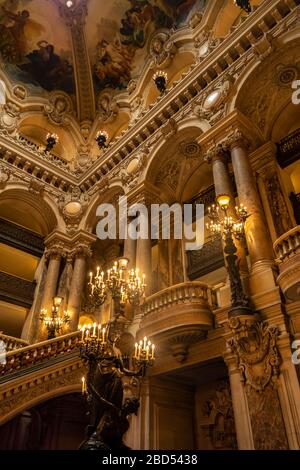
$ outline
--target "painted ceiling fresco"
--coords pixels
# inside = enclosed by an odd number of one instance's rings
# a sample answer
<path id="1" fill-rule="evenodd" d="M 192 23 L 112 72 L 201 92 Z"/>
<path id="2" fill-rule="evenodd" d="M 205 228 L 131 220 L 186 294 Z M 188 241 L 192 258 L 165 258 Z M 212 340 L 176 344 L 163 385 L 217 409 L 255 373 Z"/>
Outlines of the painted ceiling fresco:
<path id="1" fill-rule="evenodd" d="M 93 74 L 96 90 L 99 91 L 106 87 L 125 89 L 130 80 L 138 75 L 144 63 L 146 55 L 146 44 L 149 37 L 157 30 L 163 28 L 178 28 L 186 24 L 193 13 L 204 9 L 207 0 L 111 0 L 102 4 L 101 0 L 89 0 L 89 16 L 87 24 L 87 37 L 91 63 L 93 68 Z"/>
<path id="2" fill-rule="evenodd" d="M 138 76 L 146 59 L 148 40 L 155 31 L 163 28 L 170 29 L 179 28 L 188 23 L 189 19 L 194 12 L 203 10 L 208 0 L 87 0 L 88 16 L 86 20 L 86 35 L 96 93 L 107 87 L 124 90 L 130 81 Z M 4 69 L 12 81 L 25 83 L 33 95 L 46 91 L 61 90 L 73 95 L 75 94 L 75 76 L 73 66 L 71 37 L 68 28 L 59 14 L 58 2 L 54 0 L 0 0 L 0 55 Z"/>
<path id="3" fill-rule="evenodd" d="M 72 60 L 72 48 L 69 35 L 63 21 L 60 17 L 57 7 L 53 2 L 46 0 L 0 0 L 0 52 L 5 69 L 9 77 L 14 81 L 20 81 L 27 84 L 32 93 L 37 93 L 43 90 L 50 91 L 59 89 L 71 94 L 75 93 L 75 84 Z"/>

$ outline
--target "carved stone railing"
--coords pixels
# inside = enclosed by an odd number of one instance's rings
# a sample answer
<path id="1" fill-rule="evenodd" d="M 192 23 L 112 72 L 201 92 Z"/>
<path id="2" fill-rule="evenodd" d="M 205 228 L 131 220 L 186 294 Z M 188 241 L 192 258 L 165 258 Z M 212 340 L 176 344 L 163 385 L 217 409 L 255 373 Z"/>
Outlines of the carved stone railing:
<path id="1" fill-rule="evenodd" d="M 299 225 L 283 235 L 277 240 L 275 242 L 273 246 L 279 268 L 280 274 L 277 279 L 277 281 L 286 297 L 290 300 L 299 300 L 300 294 L 300 227 Z"/>
<path id="2" fill-rule="evenodd" d="M 211 307 L 209 303 L 209 289 L 207 285 L 199 282 L 186 282 L 181 284 L 175 285 L 161 291 L 147 298 L 141 308 L 142 317 L 140 326 L 139 335 L 141 337 L 147 336 L 153 338 L 157 338 L 157 342 L 162 345 L 167 343 L 173 354 L 180 363 L 186 359 L 188 349 L 190 345 L 204 338 L 209 330 L 213 328 L 213 316 Z"/>
<path id="3" fill-rule="evenodd" d="M 80 337 L 80 332 L 74 332 L 63 336 L 24 347 L 8 352 L 3 361 L 3 356 L 0 366 L 0 376 L 2 377 L 22 370 L 39 363 L 45 362 L 56 357 L 72 352 L 77 348 Z"/>
<path id="4" fill-rule="evenodd" d="M 6 335 L 2 332 L 0 332 L 0 341 L 3 341 L 5 345 L 6 352 L 18 349 L 23 348 L 29 345 L 29 343 L 21 339 Z"/>
<path id="5" fill-rule="evenodd" d="M 281 236 L 278 240 L 275 241 L 274 245 L 274 249 L 277 259 L 281 262 L 283 262 L 295 255 L 296 253 L 300 253 L 300 226 L 297 226 Z"/>
<path id="6" fill-rule="evenodd" d="M 148 297 L 141 308 L 143 317 L 166 308 L 169 308 L 179 304 L 188 303 L 188 304 L 202 302 L 208 302 L 208 286 L 199 282 L 187 282 L 181 284 L 175 285 L 167 288 Z"/>

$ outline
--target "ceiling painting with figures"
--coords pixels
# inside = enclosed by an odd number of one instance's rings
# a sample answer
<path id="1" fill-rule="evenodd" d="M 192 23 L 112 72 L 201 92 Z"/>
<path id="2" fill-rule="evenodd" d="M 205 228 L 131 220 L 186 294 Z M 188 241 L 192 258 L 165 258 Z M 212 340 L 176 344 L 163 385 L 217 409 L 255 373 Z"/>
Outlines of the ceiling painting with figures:
<path id="1" fill-rule="evenodd" d="M 72 95 L 75 93 L 75 83 L 72 59 L 72 45 L 70 37 L 63 20 L 60 16 L 55 2 L 44 0 L 0 0 L 0 50 L 3 67 L 11 81 L 25 83 L 31 94 L 40 94 L 44 91 L 50 92 L 57 89 L 64 91 Z"/>
<path id="2" fill-rule="evenodd" d="M 85 33 L 94 87 L 97 94 L 106 88 L 117 90 L 125 90 L 131 80 L 138 77 L 146 61 L 149 41 L 155 32 L 161 30 L 175 30 L 184 26 L 195 12 L 204 10 L 206 0 L 88 0 L 81 3 L 86 7 Z M 0 0 L 0 52 L 2 67 L 11 82 L 25 84 L 30 94 L 35 95 L 56 90 L 61 90 L 75 97 L 76 91 L 76 72 L 73 57 L 73 50 L 71 33 L 60 11 L 60 0 Z"/>
<path id="3" fill-rule="evenodd" d="M 115 0 L 103 3 L 102 13 L 99 17 L 98 10 L 99 0 L 89 0 L 89 15 L 87 21 L 87 40 L 95 87 L 98 92 L 106 87 L 121 89 L 126 88 L 131 79 L 139 75 L 146 58 L 148 41 L 155 31 L 163 29 L 174 29 L 179 28 L 188 23 L 190 17 L 196 11 L 202 11 L 206 5 L 206 0 Z"/>

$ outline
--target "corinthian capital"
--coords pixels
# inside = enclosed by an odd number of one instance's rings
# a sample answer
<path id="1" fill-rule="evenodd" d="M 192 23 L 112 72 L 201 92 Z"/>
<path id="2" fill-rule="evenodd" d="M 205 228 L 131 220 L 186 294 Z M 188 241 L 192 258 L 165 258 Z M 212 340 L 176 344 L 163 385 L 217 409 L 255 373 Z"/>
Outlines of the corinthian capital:
<path id="1" fill-rule="evenodd" d="M 222 162 L 227 163 L 228 159 L 228 150 L 225 144 L 217 144 L 209 148 L 204 158 L 204 161 L 208 163 L 212 163 L 219 160 L 224 161 Z"/>
<path id="2" fill-rule="evenodd" d="M 225 141 L 225 145 L 229 148 L 228 149 L 232 150 L 237 147 L 243 148 L 246 149 L 249 147 L 250 143 L 249 141 L 243 132 L 238 128 L 234 130 L 228 135 Z"/>
<path id="3" fill-rule="evenodd" d="M 46 249 L 45 256 L 47 260 L 54 259 L 60 260 L 60 259 L 66 255 L 65 250 L 63 246 L 58 244 L 54 244 L 56 245 L 52 245 Z"/>
<path id="4" fill-rule="evenodd" d="M 92 251 L 89 245 L 81 243 L 76 246 L 75 247 L 73 251 L 72 249 L 72 253 L 75 259 L 78 258 L 88 258 L 92 256 Z"/>

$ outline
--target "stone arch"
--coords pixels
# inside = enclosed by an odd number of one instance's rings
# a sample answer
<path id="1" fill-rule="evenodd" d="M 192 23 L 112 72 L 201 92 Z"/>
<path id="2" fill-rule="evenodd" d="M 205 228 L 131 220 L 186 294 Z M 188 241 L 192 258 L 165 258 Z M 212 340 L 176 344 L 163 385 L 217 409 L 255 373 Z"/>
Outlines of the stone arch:
<path id="1" fill-rule="evenodd" d="M 62 223 L 58 213 L 57 207 L 52 199 L 48 195 L 38 196 L 30 192 L 22 186 L 13 184 L 9 187 L 0 193 L 0 216 L 4 216 L 9 220 L 41 234 L 45 236 L 49 234 Z"/>
<path id="2" fill-rule="evenodd" d="M 165 136 L 160 139 L 152 150 L 151 155 L 144 173 L 144 180 L 148 183 L 153 184 L 161 193 L 162 199 L 168 201 L 177 200 L 181 200 L 182 190 L 190 176 L 194 171 L 201 166 L 203 159 L 202 150 L 198 143 L 198 137 L 210 128 L 209 124 L 195 117 L 190 117 L 178 123 L 178 126 L 169 121 L 170 132 Z"/>
<path id="3" fill-rule="evenodd" d="M 274 45 L 272 51 L 263 61 L 259 60 L 250 63 L 239 78 L 237 92 L 228 107 L 230 112 L 237 108 L 240 111 L 259 129 L 266 140 L 272 139 L 273 127 L 285 108 L 290 107 L 293 92 L 292 85 L 293 81 L 299 79 L 299 72 L 300 62 L 299 58 L 300 34 L 300 28 L 296 28 L 292 31 L 285 34 L 278 39 L 278 46 Z M 253 88 L 253 83 L 257 84 Z"/>
<path id="4" fill-rule="evenodd" d="M 51 381 L 47 387 L 47 382 L 41 385 L 37 385 L 29 390 L 30 392 L 27 399 L 25 395 L 23 401 L 21 398 L 18 402 L 16 401 L 15 405 L 8 408 L 6 408 L 6 412 L 2 413 L 0 419 L 0 427 L 6 423 L 14 418 L 23 412 L 54 398 L 74 393 L 79 393 L 81 390 L 81 385 L 80 381 L 79 374 L 77 374 L 75 379 L 66 384 L 51 388 Z M 44 389 L 40 393 L 40 388 Z"/>
<path id="5" fill-rule="evenodd" d="M 94 232 L 96 225 L 97 220 L 96 213 L 97 208 L 100 203 L 114 203 L 114 199 L 118 197 L 118 195 L 123 195 L 124 193 L 123 187 L 118 184 L 108 186 L 101 194 L 101 191 L 95 194 L 91 200 L 89 207 L 81 221 L 80 228 L 81 228 L 90 232 Z"/>

